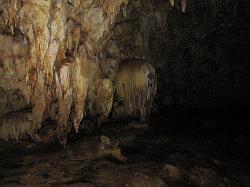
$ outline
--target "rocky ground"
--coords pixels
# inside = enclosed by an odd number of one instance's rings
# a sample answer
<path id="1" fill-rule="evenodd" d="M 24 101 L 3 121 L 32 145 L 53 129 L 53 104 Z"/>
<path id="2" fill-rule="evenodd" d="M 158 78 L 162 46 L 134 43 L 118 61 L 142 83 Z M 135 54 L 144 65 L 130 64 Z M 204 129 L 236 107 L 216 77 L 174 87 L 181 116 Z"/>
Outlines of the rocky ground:
<path id="1" fill-rule="evenodd" d="M 167 118 L 163 115 L 153 117 L 152 123 L 153 127 L 144 124 L 132 123 L 106 123 L 102 132 L 89 136 L 73 138 L 70 145 L 65 149 L 58 145 L 39 145 L 28 142 L 19 142 L 13 143 L 1 142 L 0 147 L 0 186 L 19 186 L 23 185 L 34 186 L 121 186 L 144 187 L 164 186 L 175 187 L 179 186 L 222 187 L 235 187 L 239 186 L 246 187 L 250 185 L 250 163 L 248 146 L 250 141 L 249 136 L 249 131 L 240 126 L 250 122 L 245 120 L 240 121 L 236 118 L 230 120 L 234 125 L 237 121 L 239 124 L 233 127 L 222 125 L 228 122 L 219 119 L 226 119 L 226 117 L 222 118 L 217 117 L 217 119 L 199 114 L 199 116 L 188 117 L 175 115 L 171 118 Z M 186 128 L 182 128 L 185 123 Z"/>

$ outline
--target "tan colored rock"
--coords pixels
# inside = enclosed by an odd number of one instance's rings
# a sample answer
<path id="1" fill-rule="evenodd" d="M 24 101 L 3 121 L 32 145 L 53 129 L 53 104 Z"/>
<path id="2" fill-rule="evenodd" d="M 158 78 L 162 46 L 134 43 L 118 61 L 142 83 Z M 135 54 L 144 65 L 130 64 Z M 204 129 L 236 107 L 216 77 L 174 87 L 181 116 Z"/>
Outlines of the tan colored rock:
<path id="1" fill-rule="evenodd" d="M 53 0 L 42 1 L 32 0 L 0 0 L 0 88 L 1 102 L 0 113 L 0 137 L 7 140 L 12 139 L 16 140 L 24 137 L 28 135 L 32 137 L 37 141 L 41 142 L 47 138 L 39 135 L 38 130 L 42 128 L 45 121 L 49 121 L 57 126 L 43 132 L 48 132 L 48 137 L 54 135 L 62 144 L 66 144 L 67 138 L 67 134 L 74 128 L 77 133 L 84 116 L 88 115 L 98 124 L 107 119 L 112 109 L 119 61 L 120 60 L 119 49 L 114 46 L 108 50 L 104 50 L 111 36 L 115 21 L 121 6 L 129 4 L 127 0 L 73 0 L 69 1 L 63 0 L 59 1 Z M 10 118 L 13 113 L 21 119 L 20 123 L 14 121 Z M 151 101 L 150 97 L 154 94 L 144 92 L 147 102 Z M 114 53 L 118 53 L 107 58 L 107 51 Z M 153 71 L 148 65 L 145 71 Z M 144 106 L 143 110 L 150 109 Z M 145 79 L 144 84 L 148 83 Z M 142 116 L 145 117 L 145 111 Z"/>
<path id="2" fill-rule="evenodd" d="M 156 86 L 157 86 L 155 70 L 153 66 L 143 60 L 139 59 L 128 59 L 122 62 L 121 62 L 119 66 L 116 84 L 117 89 L 116 92 L 113 115 L 114 119 L 123 119 L 129 117 L 139 117 L 141 121 L 146 121 L 150 114 L 153 102 L 153 99 L 156 93 Z"/>
<path id="3" fill-rule="evenodd" d="M 91 116 L 100 127 L 101 122 L 102 122 L 107 119 L 109 114 L 111 111 L 113 104 L 114 90 L 115 92 L 114 84 L 111 79 L 107 78 L 103 78 L 105 79 L 100 78 L 99 80 L 95 80 L 91 86 L 89 90 L 88 97 L 87 108 L 89 116 Z"/>
<path id="4" fill-rule="evenodd" d="M 16 111 L 18 115 L 27 115 L 17 111 L 28 106 L 32 106 L 32 111 L 29 115 L 29 120 L 22 122 L 27 125 L 9 124 L 9 120 L 3 120 L 0 129 L 13 128 L 20 130 L 20 136 L 16 133 L 15 138 L 20 137 L 23 133 L 22 126 L 30 126 L 29 134 L 35 134 L 45 120 L 49 118 L 55 120 L 58 126 L 55 130 L 57 134 L 62 134 L 66 137 L 70 127 L 68 126 L 69 118 L 69 114 L 72 113 L 72 118 L 75 129 L 77 132 L 81 121 L 86 112 L 84 109 L 85 102 L 90 82 L 96 77 L 100 81 L 99 74 L 95 73 L 99 63 L 97 58 L 110 34 L 116 16 L 123 1 L 99 1 L 95 0 L 81 1 L 56 1 L 52 0 L 42 1 L 29 0 L 25 1 L 15 0 L 7 1 L 1 1 L 2 7 L 1 20 L 1 31 L 5 30 L 9 30 L 11 35 L 0 35 L 1 50 L 0 51 L 1 55 L 1 93 L 4 98 L 17 90 L 20 97 L 20 101 L 16 101 L 12 98 L 8 97 L 1 107 L 1 115 L 9 112 Z M 101 88 L 99 92 L 99 97 L 103 89 L 113 94 L 113 89 L 106 80 L 100 82 Z M 12 131 L 5 131 L 5 139 L 10 139 Z M 23 37 L 17 37 L 16 29 L 22 33 Z M 10 83 L 11 87 L 7 88 Z M 112 108 L 109 104 L 108 108 Z"/>
<path id="5" fill-rule="evenodd" d="M 106 136 L 101 135 L 103 136 L 100 137 L 101 141 L 101 142 L 98 147 L 98 155 L 102 157 L 112 157 L 122 162 L 126 162 L 127 160 L 127 158 L 122 154 L 121 149 L 119 145 L 119 142 L 113 142 Z"/>
<path id="6" fill-rule="evenodd" d="M 154 177 L 149 176 L 139 173 L 137 174 L 136 174 L 134 178 L 133 178 L 130 186 L 133 187 L 166 187 L 168 186 L 161 178 L 156 176 Z"/>
<path id="7" fill-rule="evenodd" d="M 165 164 L 163 168 L 163 169 L 165 173 L 166 174 L 171 177 L 177 180 L 179 180 L 184 176 L 184 172 L 183 171 L 180 167 L 171 165 L 169 164 Z"/>

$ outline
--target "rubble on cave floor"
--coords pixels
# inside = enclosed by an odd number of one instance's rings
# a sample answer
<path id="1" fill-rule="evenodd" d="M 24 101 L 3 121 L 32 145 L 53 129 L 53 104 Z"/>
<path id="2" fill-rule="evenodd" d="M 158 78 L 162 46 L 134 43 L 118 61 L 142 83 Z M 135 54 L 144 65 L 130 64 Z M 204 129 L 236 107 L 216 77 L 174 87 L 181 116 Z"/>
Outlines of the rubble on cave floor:
<path id="1" fill-rule="evenodd" d="M 23 185 L 38 186 L 120 186 L 145 187 L 157 186 L 198 186 L 202 187 L 217 186 L 248 186 L 250 183 L 250 169 L 249 151 L 246 145 L 249 145 L 249 137 L 243 132 L 232 132 L 233 129 L 214 126 L 209 129 L 199 128 L 188 129 L 184 131 L 177 128 L 171 127 L 171 121 L 159 117 L 158 120 L 169 125 L 162 125 L 151 127 L 144 124 L 132 123 L 108 123 L 104 124 L 104 130 L 98 134 L 90 136 L 78 137 L 73 136 L 71 143 L 66 150 L 61 145 L 41 145 L 28 142 L 19 142 L 15 143 L 1 142 L 0 147 L 0 186 Z M 204 119 L 202 123 L 208 123 Z M 154 123 L 158 123 L 157 119 Z"/>

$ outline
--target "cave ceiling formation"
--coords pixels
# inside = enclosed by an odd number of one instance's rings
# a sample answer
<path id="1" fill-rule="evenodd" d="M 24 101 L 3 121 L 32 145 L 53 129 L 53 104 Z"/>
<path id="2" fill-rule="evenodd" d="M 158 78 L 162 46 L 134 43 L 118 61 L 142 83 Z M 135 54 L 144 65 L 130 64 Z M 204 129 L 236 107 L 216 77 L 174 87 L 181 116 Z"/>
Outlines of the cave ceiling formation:
<path id="1" fill-rule="evenodd" d="M 0 139 L 11 140 L 21 139 L 29 136 L 40 143 L 44 141 L 37 132 L 48 125 L 53 132 L 48 133 L 65 145 L 69 131 L 77 131 L 86 126 L 85 119 L 90 120 L 98 126 L 107 119 L 120 120 L 129 117 L 138 118 L 142 121 L 147 121 L 153 107 L 157 106 L 160 111 L 164 111 L 165 107 L 202 108 L 227 107 L 232 104 L 239 106 L 250 104 L 250 98 L 249 93 L 250 85 L 248 61 L 249 57 L 249 43 L 248 39 L 249 22 L 247 18 L 250 12 L 246 1 L 222 0 L 96 0 L 0 0 L 0 130 Z"/>
<path id="2" fill-rule="evenodd" d="M 152 65 L 139 59 L 146 59 L 144 49 L 147 44 L 143 43 L 143 36 L 138 36 L 135 42 L 129 42 L 138 48 L 132 50 L 133 46 L 120 46 L 127 41 L 119 41 L 123 33 L 122 23 L 126 21 L 129 15 L 128 0 L 64 0 L 60 1 L 54 0 L 0 0 L 0 101 L 0 138 L 7 140 L 18 140 L 29 136 L 38 142 L 43 140 L 36 132 L 42 127 L 45 121 L 49 120 L 55 122 L 54 135 L 62 144 L 66 144 L 68 134 L 73 128 L 77 133 L 82 119 L 87 116 L 93 119 L 96 124 L 100 125 L 109 115 L 114 105 L 114 118 L 120 119 L 124 116 L 138 116 L 145 121 L 152 107 L 153 97 L 156 93 L 155 71 Z M 117 73 L 121 72 L 118 78 L 123 84 L 130 80 L 126 75 L 126 71 L 131 73 L 133 85 L 125 88 L 116 81 Z M 119 68 L 119 62 L 131 58 L 137 58 L 125 65 Z M 132 100 L 126 102 L 126 108 L 119 106 L 121 98 L 126 98 Z M 141 1 L 132 1 L 133 6 L 142 6 Z M 130 26 L 124 30 L 128 32 L 134 32 Z M 133 96 L 137 92 L 137 99 Z"/>

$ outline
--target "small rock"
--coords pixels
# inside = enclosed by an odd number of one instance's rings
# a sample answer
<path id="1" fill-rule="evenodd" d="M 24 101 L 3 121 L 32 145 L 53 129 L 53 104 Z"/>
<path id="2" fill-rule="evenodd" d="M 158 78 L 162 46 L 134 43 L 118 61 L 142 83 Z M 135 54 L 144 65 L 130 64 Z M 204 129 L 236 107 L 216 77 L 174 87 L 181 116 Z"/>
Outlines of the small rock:
<path id="1" fill-rule="evenodd" d="M 167 175 L 175 179 L 181 179 L 181 178 L 183 174 L 183 170 L 182 172 L 180 168 L 169 164 L 165 164 L 163 168 L 163 169 Z"/>
<path id="2" fill-rule="evenodd" d="M 101 142 L 98 147 L 98 154 L 101 156 L 110 156 L 120 161 L 125 162 L 127 161 L 126 157 L 123 156 L 119 145 L 119 142 L 111 142 L 109 138 L 105 136 L 102 135 L 101 138 Z"/>
<path id="3" fill-rule="evenodd" d="M 131 183 L 131 187 L 166 187 L 168 186 L 161 178 L 157 176 L 153 177 L 149 176 L 139 173 L 140 174 L 136 174 L 134 178 L 133 178 Z"/>
<path id="4" fill-rule="evenodd" d="M 42 184 L 46 181 L 45 180 L 42 176 L 39 176 L 28 173 L 28 174 L 25 175 L 21 177 L 21 183 L 25 184 L 26 185 L 35 185 Z"/>

